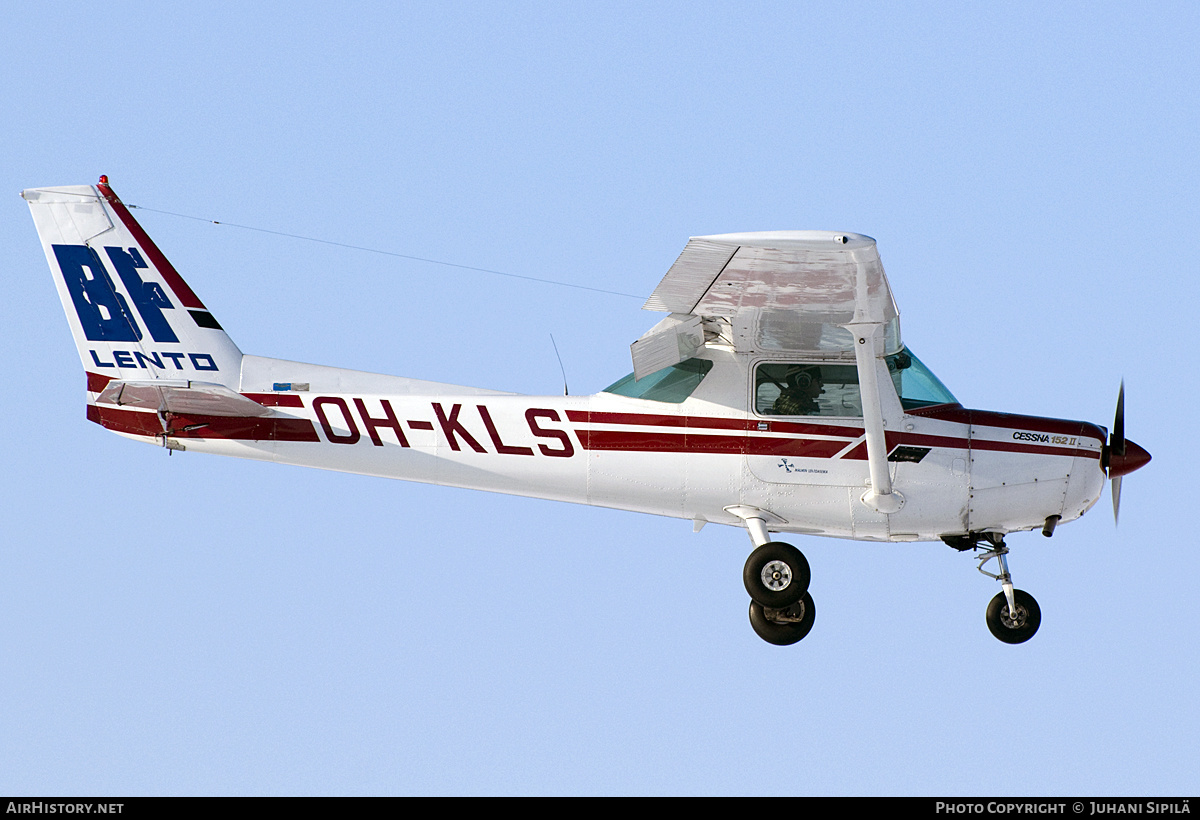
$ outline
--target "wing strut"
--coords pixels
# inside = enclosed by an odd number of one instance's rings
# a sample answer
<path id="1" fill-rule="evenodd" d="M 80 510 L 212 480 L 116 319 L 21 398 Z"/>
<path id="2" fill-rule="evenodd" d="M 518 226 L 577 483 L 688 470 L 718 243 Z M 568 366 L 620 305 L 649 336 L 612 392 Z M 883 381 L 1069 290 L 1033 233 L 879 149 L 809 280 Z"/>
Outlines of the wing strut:
<path id="1" fill-rule="evenodd" d="M 887 448 L 879 389 L 877 363 L 883 325 L 876 323 L 853 323 L 844 326 L 854 334 L 856 359 L 864 416 L 864 422 L 871 487 L 862 497 L 863 503 L 879 512 L 887 514 L 898 512 L 904 504 L 903 496 L 893 489 L 887 460 Z"/>
<path id="2" fill-rule="evenodd" d="M 854 321 L 843 326 L 852 333 L 864 416 L 864 423 L 871 487 L 860 497 L 864 504 L 881 513 L 888 514 L 898 512 L 904 505 L 905 497 L 893 489 L 887 459 L 888 455 L 878 377 L 878 361 L 883 352 L 883 338 L 884 324 L 868 314 L 866 267 L 860 259 L 857 267 L 855 311 Z"/>

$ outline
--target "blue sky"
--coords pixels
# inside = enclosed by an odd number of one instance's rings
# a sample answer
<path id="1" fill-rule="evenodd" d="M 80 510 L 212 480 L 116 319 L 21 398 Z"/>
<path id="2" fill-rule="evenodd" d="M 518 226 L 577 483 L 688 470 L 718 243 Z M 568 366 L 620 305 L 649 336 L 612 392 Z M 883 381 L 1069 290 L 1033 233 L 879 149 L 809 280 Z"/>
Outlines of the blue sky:
<path id="1" fill-rule="evenodd" d="M 1200 302 L 1190 244 L 1196 227 L 1199 12 L 1193 4 L 722 4 L 254 4 L 32 6 L 9 11 L 4 29 L 0 237 L 10 258 L 4 328 L 9 397 L 0 410 L 3 517 L 0 593 L 0 792 L 35 794 L 1159 794 L 1197 790 L 1196 579 L 1200 569 L 1186 488 L 1197 452 L 1192 324 Z M 1114 529 L 1107 501 L 1048 540 L 1034 533 L 1009 538 L 1016 584 L 1038 596 L 1044 623 L 1031 643 L 1011 648 L 991 638 L 982 615 L 997 586 L 943 544 L 882 545 L 796 537 L 813 566 L 817 624 L 803 644 L 779 650 L 752 635 L 739 574 L 749 545 L 744 532 L 619 512 L 165 451 L 115 437 L 83 419 L 83 376 L 20 189 L 92 182 L 104 172 L 126 203 L 525 275 L 648 295 L 691 235 L 753 230 L 841 229 L 875 236 L 901 311 L 905 341 L 968 406 L 1111 423 L 1120 378 L 1127 379 L 1127 433 L 1154 454 L 1153 464 L 1125 481 L 1121 528 Z M 630 370 L 628 344 L 658 319 L 633 299 L 503 278 L 140 211 L 143 225 L 246 353 L 531 393 L 561 391 L 553 333 L 574 394 L 596 391 Z"/>

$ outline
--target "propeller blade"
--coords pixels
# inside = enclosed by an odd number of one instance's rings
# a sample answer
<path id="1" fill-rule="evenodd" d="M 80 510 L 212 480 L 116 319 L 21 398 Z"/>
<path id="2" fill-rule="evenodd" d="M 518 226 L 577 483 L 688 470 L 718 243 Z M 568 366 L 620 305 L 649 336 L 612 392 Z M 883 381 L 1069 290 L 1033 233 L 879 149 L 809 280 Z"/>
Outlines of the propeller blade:
<path id="1" fill-rule="evenodd" d="M 1114 463 L 1120 461 L 1125 452 L 1124 421 L 1124 381 L 1122 377 L 1119 391 L 1117 405 L 1104 467 L 1110 477 L 1114 519 L 1114 526 L 1119 526 L 1119 511 L 1122 476 L 1113 469 Z"/>
<path id="2" fill-rule="evenodd" d="M 1122 477 L 1143 466 L 1151 460 L 1150 453 L 1136 443 L 1125 439 L 1124 398 L 1124 381 L 1122 378 L 1114 421 L 1107 447 L 1102 455 L 1102 466 L 1110 480 L 1113 502 L 1114 522 L 1119 524 L 1119 511 Z"/>
<path id="3" fill-rule="evenodd" d="M 1125 443 L 1124 406 L 1124 382 L 1122 378 L 1112 432 L 1110 436 L 1110 451 L 1113 455 L 1120 456 L 1125 455 L 1126 449 Z"/>

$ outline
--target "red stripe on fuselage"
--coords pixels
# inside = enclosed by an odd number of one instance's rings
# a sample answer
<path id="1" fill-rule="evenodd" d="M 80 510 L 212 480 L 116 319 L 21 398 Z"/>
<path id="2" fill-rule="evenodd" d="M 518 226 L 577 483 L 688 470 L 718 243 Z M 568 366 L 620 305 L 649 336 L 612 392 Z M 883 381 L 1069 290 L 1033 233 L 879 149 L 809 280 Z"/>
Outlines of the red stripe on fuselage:
<path id="1" fill-rule="evenodd" d="M 743 431 L 752 435 L 711 435 L 700 432 L 677 433 L 652 431 L 575 431 L 585 449 L 763 454 L 826 458 L 833 458 L 845 447 L 846 442 L 791 438 L 757 434 L 761 433 L 860 438 L 864 429 L 837 425 L 777 421 L 773 419 L 749 419 L 567 410 L 568 421 L 604 425 L 633 425 L 651 427 L 686 428 L 690 431 L 717 430 Z M 922 408 L 923 417 L 996 429 L 1002 436 L 1024 431 L 1104 440 L 1103 431 L 1089 423 L 964 409 L 959 404 Z M 886 432 L 888 452 L 899 445 L 952 449 L 1011 452 L 1073 457 L 1100 458 L 1097 450 L 1046 445 L 1021 441 L 994 441 L 977 438 L 894 432 Z M 866 442 L 861 442 L 841 457 L 851 460 L 867 460 Z M 769 430 L 761 431 L 759 424 L 766 424 Z"/>
<path id="2" fill-rule="evenodd" d="M 976 450 L 1011 452 L 1074 457 L 1093 458 L 1099 459 L 1100 455 L 1100 450 L 1093 450 L 1025 444 L 1017 442 L 1000 442 L 977 439 L 973 439 L 971 443 L 971 449 Z"/>
<path id="3" fill-rule="evenodd" d="M 188 308 L 206 309 L 204 305 L 133 217 L 108 185 L 102 182 L 97 186 L 104 198 L 114 210 L 167 283 L 175 293 L 183 305 Z"/>
<path id="4" fill-rule="evenodd" d="M 1019 431 L 1025 431 L 1096 439 L 1103 444 L 1106 438 L 1104 430 L 1098 426 L 1087 422 L 986 411 L 965 409 L 960 405 L 938 405 L 909 411 L 910 415 L 972 425 L 978 427 L 997 428 L 1006 434 Z"/>
<path id="5" fill-rule="evenodd" d="M 768 426 L 763 430 L 775 433 L 787 433 L 855 438 L 863 434 L 862 428 L 820 424 L 778 421 L 771 419 L 745 419 L 722 417 L 669 415 L 606 412 L 594 412 L 567 410 L 566 415 L 570 422 L 610 425 L 633 425 L 745 431 L 760 431 L 760 423 Z"/>
<path id="6" fill-rule="evenodd" d="M 1099 451 L 1093 450 L 1032 444 L 1020 442 L 992 441 L 975 438 L 970 440 L 944 437 L 901 433 L 885 433 L 889 454 L 896 446 L 903 445 L 936 448 L 947 448 L 965 450 L 1013 452 L 1030 454 L 1093 458 L 1099 458 Z M 866 460 L 868 457 L 865 440 L 842 457 L 851 460 Z"/>
<path id="7" fill-rule="evenodd" d="M 817 458 L 832 458 L 846 446 L 846 442 L 815 439 L 781 438 L 776 437 L 657 432 L 575 430 L 583 449 L 594 450 L 693 453 L 772 455 Z"/>
<path id="8" fill-rule="evenodd" d="M 242 395 L 264 406 L 274 406 L 303 408 L 304 406 L 301 396 L 295 394 L 283 393 L 244 393 Z"/>

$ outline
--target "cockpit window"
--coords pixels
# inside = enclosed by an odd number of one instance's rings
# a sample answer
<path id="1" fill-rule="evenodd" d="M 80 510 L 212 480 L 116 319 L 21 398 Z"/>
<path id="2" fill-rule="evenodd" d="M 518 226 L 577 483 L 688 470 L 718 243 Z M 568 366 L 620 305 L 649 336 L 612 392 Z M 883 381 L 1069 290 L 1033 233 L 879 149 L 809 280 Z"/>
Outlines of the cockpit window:
<path id="1" fill-rule="evenodd" d="M 950 392 L 918 358 L 906 348 L 887 358 L 887 366 L 904 410 L 911 410 L 941 404 L 958 404 L 958 400 Z"/>
<path id="2" fill-rule="evenodd" d="M 862 417 L 862 404 L 856 365 L 772 362 L 759 364 L 755 371 L 755 409 L 758 414 L 796 416 L 800 415 Z"/>
<path id="3" fill-rule="evenodd" d="M 856 365 L 847 364 L 770 362 L 759 364 L 755 371 L 754 409 L 760 415 L 863 417 L 862 402 Z M 957 399 L 911 351 L 903 349 L 885 359 L 904 411 L 943 404 L 958 404 Z"/>
<path id="4" fill-rule="evenodd" d="M 713 361 L 692 358 L 665 368 L 636 381 L 633 372 L 606 388 L 602 391 L 628 397 L 670 403 L 681 403 L 693 393 L 713 366 Z"/>

